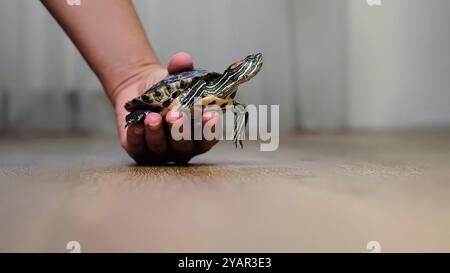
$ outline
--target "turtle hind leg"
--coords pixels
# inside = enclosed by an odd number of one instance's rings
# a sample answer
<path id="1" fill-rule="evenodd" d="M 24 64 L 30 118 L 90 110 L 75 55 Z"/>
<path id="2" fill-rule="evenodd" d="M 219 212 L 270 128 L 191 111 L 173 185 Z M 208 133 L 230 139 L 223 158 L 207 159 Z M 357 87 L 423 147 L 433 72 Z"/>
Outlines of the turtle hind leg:
<path id="1" fill-rule="evenodd" d="M 125 128 L 132 124 L 139 123 L 143 123 L 144 120 L 148 113 L 152 112 L 151 111 L 147 109 L 140 109 L 132 112 L 126 116 L 126 123 Z"/>

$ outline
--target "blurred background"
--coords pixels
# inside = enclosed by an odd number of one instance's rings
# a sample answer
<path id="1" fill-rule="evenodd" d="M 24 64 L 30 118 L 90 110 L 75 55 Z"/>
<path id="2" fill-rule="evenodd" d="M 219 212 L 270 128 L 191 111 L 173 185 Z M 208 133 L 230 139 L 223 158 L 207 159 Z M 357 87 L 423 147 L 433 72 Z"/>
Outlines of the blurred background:
<path id="1" fill-rule="evenodd" d="M 198 67 L 221 71 L 236 59 L 254 52 L 264 52 L 265 65 L 261 74 L 247 86 L 243 86 L 239 95 L 241 101 L 247 104 L 279 104 L 282 130 L 355 130 L 388 131 L 450 128 L 450 33 L 447 29 L 450 25 L 450 0 L 381 0 L 382 6 L 369 6 L 366 0 L 226 0 L 219 1 L 197 0 L 193 1 L 173 0 L 134 0 L 151 41 L 162 62 L 166 64 L 170 56 L 179 51 L 190 52 Z M 2 0 L 0 4 L 0 133 L 16 135 L 71 134 L 109 135 L 116 133 L 112 108 L 97 80 L 77 51 L 39 1 Z"/>

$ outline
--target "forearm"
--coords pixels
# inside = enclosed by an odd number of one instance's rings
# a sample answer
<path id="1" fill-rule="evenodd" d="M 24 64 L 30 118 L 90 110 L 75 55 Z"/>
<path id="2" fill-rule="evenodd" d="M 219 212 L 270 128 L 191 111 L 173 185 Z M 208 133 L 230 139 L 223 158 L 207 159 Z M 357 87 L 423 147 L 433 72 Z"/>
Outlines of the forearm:
<path id="1" fill-rule="evenodd" d="M 160 66 L 159 60 L 150 45 L 131 0 L 86 0 L 79 6 L 68 6 L 65 0 L 42 0 L 43 3 L 72 40 L 100 80 L 106 91 L 111 98 L 115 96 L 115 90 L 119 89 L 124 85 L 129 84 L 152 66 Z"/>

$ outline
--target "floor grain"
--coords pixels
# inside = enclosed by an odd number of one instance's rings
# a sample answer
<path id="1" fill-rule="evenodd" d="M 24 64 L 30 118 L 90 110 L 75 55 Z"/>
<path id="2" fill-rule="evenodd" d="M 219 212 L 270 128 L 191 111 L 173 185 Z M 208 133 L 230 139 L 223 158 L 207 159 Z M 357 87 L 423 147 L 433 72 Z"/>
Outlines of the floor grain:
<path id="1" fill-rule="evenodd" d="M 309 251 L 368 252 L 366 246 L 369 241 L 379 241 L 383 251 L 450 251 L 450 133 L 421 133 L 415 134 L 294 135 L 284 138 L 277 153 L 260 152 L 257 143 L 247 143 L 244 150 L 235 150 L 230 143 L 223 143 L 209 153 L 194 160 L 190 166 L 142 167 L 134 166 L 114 140 L 92 139 L 0 139 L 0 251 L 48 251 L 65 252 L 68 241 L 80 241 L 83 252 L 112 251 L 163 251 L 172 252 L 211 251 L 298 252 Z"/>

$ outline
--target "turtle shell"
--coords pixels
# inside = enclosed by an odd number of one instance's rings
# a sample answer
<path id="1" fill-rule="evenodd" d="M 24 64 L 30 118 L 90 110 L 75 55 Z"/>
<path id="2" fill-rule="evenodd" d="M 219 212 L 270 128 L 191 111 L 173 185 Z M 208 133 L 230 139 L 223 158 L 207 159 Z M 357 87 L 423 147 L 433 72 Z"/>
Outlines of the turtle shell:
<path id="1" fill-rule="evenodd" d="M 170 106 L 170 104 L 184 92 L 196 83 L 197 81 L 202 80 L 209 82 L 219 77 L 221 74 L 200 69 L 201 70 L 194 70 L 171 75 L 154 85 L 141 96 L 133 99 L 125 104 L 125 109 L 130 112 L 142 109 L 148 109 L 154 112 L 160 112 L 164 109 Z"/>

